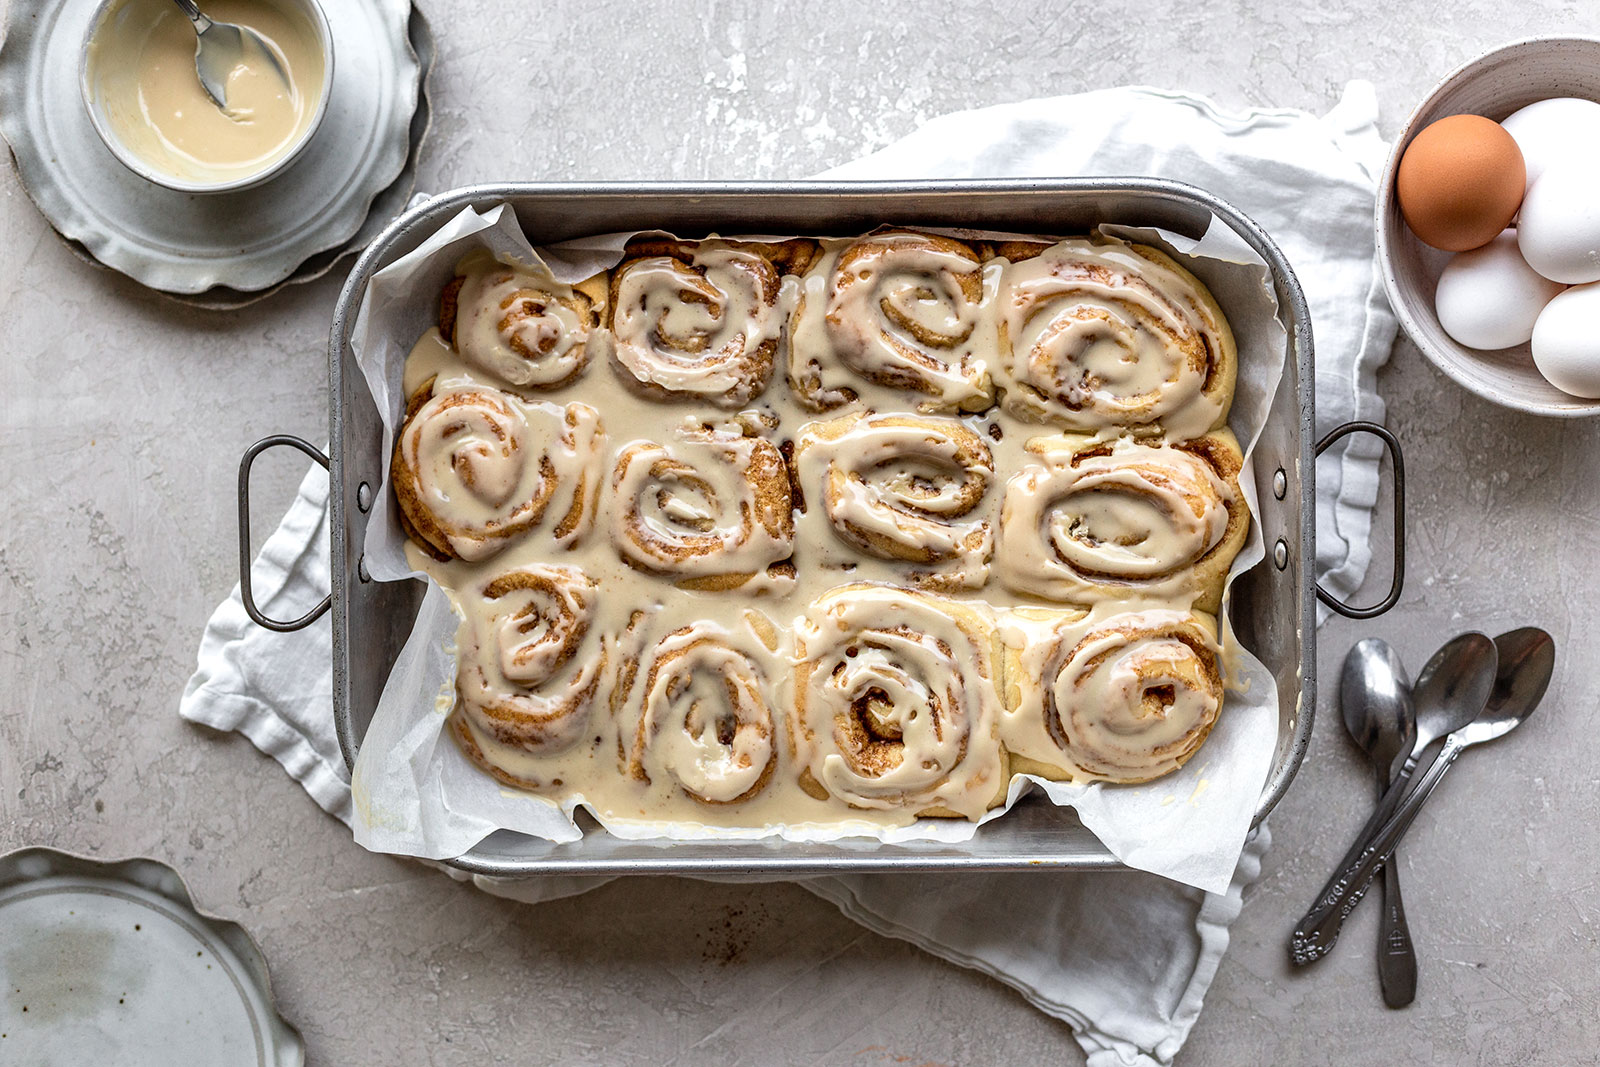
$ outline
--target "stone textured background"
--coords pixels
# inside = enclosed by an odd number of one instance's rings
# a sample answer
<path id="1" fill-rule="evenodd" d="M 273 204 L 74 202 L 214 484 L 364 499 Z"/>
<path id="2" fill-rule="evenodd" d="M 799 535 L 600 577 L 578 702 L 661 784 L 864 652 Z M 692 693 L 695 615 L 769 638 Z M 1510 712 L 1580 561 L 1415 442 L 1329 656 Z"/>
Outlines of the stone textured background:
<path id="1" fill-rule="evenodd" d="M 945 1064 L 1082 1061 L 1065 1025 L 1036 1013 L 1007 988 L 863 931 L 796 887 L 629 881 L 537 909 L 488 897 L 402 861 L 367 854 L 247 742 L 186 726 L 174 712 L 205 618 L 235 580 L 234 477 L 240 451 L 269 431 L 326 436 L 324 341 L 338 281 L 330 277 L 238 313 L 194 313 L 74 258 L 36 213 L 9 167 L 0 167 L 1 466 L 11 495 L 0 537 L 0 850 L 36 842 L 106 856 L 149 854 L 177 864 L 206 908 L 243 921 L 266 949 L 285 1012 L 305 1033 L 314 1063 L 776 1063 Z M 1381 384 L 1409 458 L 1411 561 L 1406 599 L 1388 618 L 1322 630 L 1321 674 L 1331 679 L 1351 641 L 1370 632 L 1391 640 L 1414 670 L 1448 632 L 1539 623 L 1556 634 L 1562 657 L 1541 714 L 1500 747 L 1465 758 L 1407 840 L 1403 868 L 1422 969 L 1419 1003 L 1399 1014 L 1382 1008 L 1371 961 L 1375 908 L 1362 908 L 1339 953 L 1309 973 L 1289 971 L 1284 937 L 1366 813 L 1371 787 L 1324 689 L 1313 745 L 1298 781 L 1272 821 L 1276 843 L 1181 1063 L 1511 1064 L 1594 1062 L 1600 1042 L 1600 711 L 1599 654 L 1600 422 L 1552 422 L 1507 412 L 1459 391 L 1402 341 Z M 1227 106 L 1329 107 L 1353 76 L 1377 83 L 1389 136 L 1438 77 L 1482 49 L 1518 35 L 1600 31 L 1593 0 L 1395 0 L 1170 2 L 897 4 L 710 2 L 699 5 L 553 0 L 535 6 L 430 0 L 442 54 L 432 86 L 437 116 L 418 187 L 431 190 L 488 179 L 797 178 L 881 146 L 943 111 L 1134 82 L 1201 91 Z M 288 501 L 303 468 L 278 452 L 258 467 L 258 512 Z"/>

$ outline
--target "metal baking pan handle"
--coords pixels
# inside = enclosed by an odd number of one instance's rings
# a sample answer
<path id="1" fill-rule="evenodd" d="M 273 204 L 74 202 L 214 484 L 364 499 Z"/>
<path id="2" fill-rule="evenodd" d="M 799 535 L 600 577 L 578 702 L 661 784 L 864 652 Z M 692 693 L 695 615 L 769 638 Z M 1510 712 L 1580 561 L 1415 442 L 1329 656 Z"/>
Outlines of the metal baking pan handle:
<path id="1" fill-rule="evenodd" d="M 268 617 L 256 606 L 251 581 L 251 567 L 253 559 L 250 541 L 249 481 L 252 464 L 259 454 L 275 446 L 286 445 L 296 448 L 329 470 L 330 458 L 302 438 L 280 434 L 264 438 L 247 449 L 241 460 L 238 479 L 238 509 L 240 560 L 240 587 L 242 603 L 249 617 L 260 626 L 281 633 L 293 632 L 309 626 L 330 609 L 332 602 L 331 593 L 314 608 L 298 619 L 288 622 L 281 622 Z"/>
<path id="2" fill-rule="evenodd" d="M 1340 614 L 1353 619 L 1369 619 L 1385 613 L 1396 604 L 1402 592 L 1405 566 L 1405 475 L 1402 450 L 1397 437 L 1384 426 L 1368 421 L 1351 421 L 1338 426 L 1316 443 L 1315 454 L 1319 456 L 1334 443 L 1351 434 L 1361 432 L 1369 433 L 1379 438 L 1389 453 L 1392 463 L 1393 487 L 1393 577 L 1389 592 L 1380 602 L 1369 607 L 1355 607 L 1328 593 L 1318 581 L 1315 593 L 1321 602 Z"/>

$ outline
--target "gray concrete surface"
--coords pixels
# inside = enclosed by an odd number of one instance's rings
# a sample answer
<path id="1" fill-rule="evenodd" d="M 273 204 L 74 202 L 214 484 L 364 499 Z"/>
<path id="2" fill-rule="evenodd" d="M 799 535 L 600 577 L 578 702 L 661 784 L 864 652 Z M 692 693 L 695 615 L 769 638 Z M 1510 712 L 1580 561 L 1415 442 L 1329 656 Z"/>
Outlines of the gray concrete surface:
<path id="1" fill-rule="evenodd" d="M 325 435 L 323 341 L 338 282 L 328 279 L 235 314 L 195 314 L 79 261 L 52 235 L 7 167 L 0 169 L 0 336 L 5 337 L 0 456 L 9 495 L 0 540 L 0 849 L 37 842 L 103 855 L 151 854 L 179 865 L 206 906 L 247 923 L 269 955 L 285 1011 L 306 1034 L 314 1064 L 675 1063 L 955 1064 L 1081 1062 L 1065 1025 L 1036 1013 L 1005 987 L 863 932 L 799 888 L 629 882 L 537 909 L 490 898 L 402 861 L 366 854 L 246 741 L 189 728 L 174 713 L 204 619 L 234 580 L 233 477 L 241 449 L 269 431 Z M 1369 783 L 1323 693 L 1310 757 L 1272 824 L 1277 839 L 1181 1064 L 1579 1064 L 1600 1056 L 1600 687 L 1594 634 L 1600 630 L 1600 423 L 1555 423 L 1505 412 L 1459 391 L 1402 342 L 1381 382 L 1410 461 L 1411 582 L 1400 608 L 1373 624 L 1330 623 L 1321 634 L 1324 677 L 1358 635 L 1386 636 L 1414 668 L 1448 632 L 1541 623 L 1561 642 L 1559 673 L 1541 715 L 1498 749 L 1465 759 L 1406 842 L 1403 869 L 1422 968 L 1419 1003 L 1402 1013 L 1382 1008 L 1371 963 L 1375 908 L 1362 908 L 1338 953 L 1307 974 L 1289 971 L 1284 936 L 1365 814 Z M 505 179 L 798 177 L 880 146 L 945 110 L 1138 81 L 1206 92 L 1226 105 L 1329 106 L 1351 76 L 1377 82 L 1390 135 L 1436 78 L 1482 48 L 1519 35 L 1600 30 L 1592 0 L 1283 2 L 1038 4 L 779 5 L 730 0 L 693 6 L 557 0 L 534 6 L 431 0 L 441 45 L 434 140 L 421 166 L 423 188 Z M 287 501 L 301 469 L 279 456 L 262 466 L 257 501 Z"/>

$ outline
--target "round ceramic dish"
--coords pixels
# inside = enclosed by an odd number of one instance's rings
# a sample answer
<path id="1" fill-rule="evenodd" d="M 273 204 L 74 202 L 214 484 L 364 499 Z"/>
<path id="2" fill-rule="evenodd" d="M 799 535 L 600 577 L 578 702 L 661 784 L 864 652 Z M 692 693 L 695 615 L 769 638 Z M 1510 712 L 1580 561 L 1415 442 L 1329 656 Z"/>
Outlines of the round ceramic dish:
<path id="1" fill-rule="evenodd" d="M 1535 369 L 1528 344 L 1501 351 L 1473 350 L 1451 339 L 1440 326 L 1433 306 L 1437 278 L 1451 255 L 1421 243 L 1403 222 L 1393 187 L 1400 157 L 1415 135 L 1434 120 L 1459 113 L 1478 114 L 1499 121 L 1528 104 L 1545 98 L 1574 96 L 1600 101 L 1600 38 L 1533 38 L 1505 45 L 1467 63 L 1449 75 L 1413 113 L 1392 150 L 1378 190 L 1376 220 L 1378 253 L 1388 296 L 1406 333 L 1433 364 L 1473 393 L 1506 407 L 1545 416 L 1574 417 L 1600 415 L 1600 401 L 1574 397 L 1550 385 Z"/>
<path id="2" fill-rule="evenodd" d="M 0 1009 L 0 1062 L 36 1065 L 116 1064 L 131 1067 L 205 1064 L 209 1067 L 301 1067 L 305 1053 L 298 1033 L 276 1011 L 265 961 L 251 937 L 237 924 L 198 913 L 183 881 L 172 868 L 150 859 L 106 863 L 45 848 L 27 848 L 0 857 Z"/>
<path id="3" fill-rule="evenodd" d="M 407 34 L 411 0 L 342 0 L 325 8 L 337 58 L 324 120 L 302 154 L 275 179 L 250 189 L 199 196 L 155 186 L 122 167 L 96 134 L 80 96 L 77 59 L 98 7 L 96 0 L 12 0 L 9 32 L 0 54 L 0 97 L 22 106 L 0 109 L 0 129 L 10 144 L 24 185 L 49 222 L 65 237 L 82 245 L 94 258 L 152 288 L 175 294 L 198 294 L 221 287 L 242 293 L 264 290 L 290 277 L 309 258 L 341 246 L 358 232 L 375 197 L 399 178 L 410 153 L 409 129 L 418 105 L 421 67 Z"/>
<path id="4" fill-rule="evenodd" d="M 213 310 L 235 309 L 263 300 L 287 286 L 305 283 L 324 276 L 340 261 L 357 254 L 381 232 L 412 200 L 419 157 L 431 125 L 429 81 L 438 51 L 430 24 L 419 8 L 412 8 L 407 36 L 420 64 L 421 78 L 417 107 L 412 116 L 409 131 L 409 151 L 400 175 L 374 198 L 365 219 L 355 234 L 338 247 L 314 255 L 302 263 L 285 279 L 267 288 L 246 292 L 226 286 L 217 286 L 198 294 L 165 294 L 169 299 Z M 105 265 L 100 263 L 78 242 L 67 240 L 66 244 L 81 258 L 103 269 Z"/>
<path id="5" fill-rule="evenodd" d="M 318 97 L 311 120 L 288 151 L 258 171 L 219 181 L 194 180 L 167 173 L 143 158 L 124 142 L 103 106 L 92 61 L 93 45 L 99 37 L 114 32 L 112 25 L 106 25 L 108 9 L 116 0 L 102 0 L 90 21 L 91 31 L 84 39 L 80 54 L 79 82 L 81 95 L 92 124 L 108 149 L 126 167 L 144 179 L 181 192 L 216 193 L 249 188 L 267 181 L 289 166 L 311 142 L 326 112 L 335 66 L 330 27 L 318 0 L 296 0 L 288 5 L 297 10 L 316 33 L 323 73 Z"/>

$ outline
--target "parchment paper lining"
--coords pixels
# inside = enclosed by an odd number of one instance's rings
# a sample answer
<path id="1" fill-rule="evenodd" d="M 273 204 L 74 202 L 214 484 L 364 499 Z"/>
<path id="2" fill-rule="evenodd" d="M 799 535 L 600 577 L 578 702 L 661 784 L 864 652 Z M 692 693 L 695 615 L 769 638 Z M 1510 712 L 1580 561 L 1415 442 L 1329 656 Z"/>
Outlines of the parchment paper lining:
<path id="1" fill-rule="evenodd" d="M 559 841 L 574 841 L 584 834 L 573 817 L 581 798 L 559 806 L 547 799 L 506 789 L 467 760 L 442 728 L 454 697 L 457 617 L 441 587 L 409 566 L 390 494 L 386 463 L 362 549 L 373 580 L 427 579 L 429 588 L 409 637 L 393 667 L 352 772 L 356 840 L 371 850 L 434 859 L 458 856 L 498 829 Z M 1144 785 L 1066 784 L 1020 775 L 1012 781 L 1006 805 L 989 812 L 982 822 L 998 817 L 1032 789 L 1067 807 L 1124 863 L 1212 892 L 1227 889 L 1276 749 L 1278 690 L 1269 669 L 1238 643 L 1227 620 L 1226 598 L 1222 614 L 1228 693 L 1223 713 L 1200 751 L 1179 771 Z M 558 279 L 572 284 L 616 265 L 632 233 L 604 235 L 543 247 L 536 254 L 507 204 L 482 211 L 465 208 L 418 248 L 373 276 L 360 307 L 350 343 L 384 423 L 384 457 L 390 456 L 405 402 L 401 385 L 404 361 L 419 336 L 435 323 L 438 294 L 465 253 L 482 247 L 505 259 L 529 264 L 541 259 Z M 1200 239 L 1157 229 L 1102 224 L 1101 232 L 1165 248 L 1206 283 L 1229 316 L 1240 350 L 1238 384 L 1229 422 L 1247 451 L 1241 483 L 1253 520 L 1260 514 L 1250 458 L 1282 376 L 1288 346 L 1267 266 L 1239 236 L 1215 217 Z M 812 841 L 869 835 L 884 841 L 967 841 L 980 825 L 963 820 L 923 820 L 902 829 L 850 823 L 823 831 L 775 826 L 761 833 L 682 824 L 606 826 L 615 836 L 701 840 L 769 836 Z M 1258 521 L 1253 522 L 1248 542 L 1230 569 L 1228 584 L 1265 557 Z M 1013 239 L 1024 235 L 924 226 L 929 231 L 972 239 Z"/>

